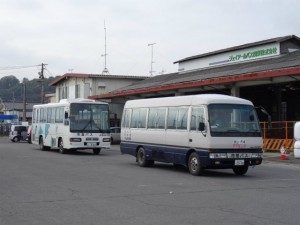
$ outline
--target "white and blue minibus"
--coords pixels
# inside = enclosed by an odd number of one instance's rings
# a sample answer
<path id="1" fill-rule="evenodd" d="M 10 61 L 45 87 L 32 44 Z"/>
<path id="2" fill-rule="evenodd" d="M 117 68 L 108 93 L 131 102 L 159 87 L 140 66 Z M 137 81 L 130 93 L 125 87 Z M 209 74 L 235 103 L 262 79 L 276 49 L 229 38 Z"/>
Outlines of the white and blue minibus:
<path id="1" fill-rule="evenodd" d="M 199 175 L 203 173 L 205 169 L 233 169 L 234 173 L 238 175 L 244 175 L 248 171 L 248 167 L 261 164 L 262 160 L 262 150 L 263 142 L 262 135 L 256 111 L 253 105 L 250 101 L 236 97 L 217 94 L 203 94 L 197 95 L 131 100 L 126 102 L 123 113 L 121 131 L 121 142 L 120 147 L 121 153 L 131 155 L 135 157 L 138 164 L 143 167 L 149 166 L 153 166 L 155 161 L 159 162 L 172 163 L 176 165 L 183 165 L 187 167 L 192 175 Z"/>
<path id="2" fill-rule="evenodd" d="M 109 113 L 108 104 L 103 102 L 96 102 L 95 100 L 85 99 L 63 99 L 58 103 L 51 103 L 38 105 L 34 105 L 33 109 L 32 124 L 32 130 L 31 139 L 33 144 L 39 145 L 41 150 L 46 150 L 52 148 L 58 148 L 60 152 L 64 154 L 69 151 L 92 149 L 94 154 L 99 154 L 102 148 L 110 148 L 110 138 Z"/>

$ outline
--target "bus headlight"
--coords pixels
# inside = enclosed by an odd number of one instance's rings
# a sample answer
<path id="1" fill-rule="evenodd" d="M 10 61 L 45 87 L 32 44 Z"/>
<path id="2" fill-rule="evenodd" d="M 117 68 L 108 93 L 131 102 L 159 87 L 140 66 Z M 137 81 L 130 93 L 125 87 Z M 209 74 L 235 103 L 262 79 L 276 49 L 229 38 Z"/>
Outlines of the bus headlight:
<path id="1" fill-rule="evenodd" d="M 262 156 L 262 154 L 260 153 L 252 153 L 252 156 L 250 157 L 255 158 L 261 158 Z"/>
<path id="2" fill-rule="evenodd" d="M 225 153 L 210 153 L 209 156 L 211 159 L 223 158 L 227 158 L 227 154 Z"/>
<path id="3" fill-rule="evenodd" d="M 81 138 L 70 138 L 70 142 L 81 142 Z"/>

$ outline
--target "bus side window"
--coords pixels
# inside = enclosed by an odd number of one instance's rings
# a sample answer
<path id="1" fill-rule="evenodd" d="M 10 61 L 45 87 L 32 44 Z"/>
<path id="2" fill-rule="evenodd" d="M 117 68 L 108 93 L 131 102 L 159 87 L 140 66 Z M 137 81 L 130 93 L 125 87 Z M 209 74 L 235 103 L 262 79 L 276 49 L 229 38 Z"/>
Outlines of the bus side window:
<path id="1" fill-rule="evenodd" d="M 122 123 L 122 127 L 126 128 L 130 128 L 131 110 L 132 111 L 131 109 L 126 109 L 124 112 Z"/>
<path id="2" fill-rule="evenodd" d="M 36 122 L 37 114 L 36 116 L 37 112 L 37 109 L 35 108 L 33 108 L 32 119 L 32 123 L 36 123 Z"/>
<path id="3" fill-rule="evenodd" d="M 193 107 L 192 109 L 191 120 L 190 129 L 193 131 L 199 131 L 200 129 L 200 122 L 202 127 L 204 122 L 205 124 L 204 109 L 205 108 L 199 107 Z M 203 126 L 202 129 L 203 131 Z"/>
<path id="4" fill-rule="evenodd" d="M 63 123 L 63 107 L 57 107 L 56 109 L 55 118 L 55 122 L 58 123 Z"/>
<path id="5" fill-rule="evenodd" d="M 148 122 L 148 128 L 153 129 L 164 129 L 165 127 L 165 122 L 166 108 L 151 108 L 149 109 Z"/>
<path id="6" fill-rule="evenodd" d="M 45 123 L 47 118 L 47 108 L 41 108 L 40 111 L 40 121 L 41 123 Z"/>
<path id="7" fill-rule="evenodd" d="M 131 126 L 129 127 L 134 128 L 144 128 L 146 127 L 146 123 L 147 109 L 145 108 L 139 108 L 137 109 L 133 109 L 132 111 Z"/>
<path id="8" fill-rule="evenodd" d="M 187 122 L 188 108 L 184 107 L 179 108 L 175 107 L 170 107 L 168 110 L 167 128 L 169 129 L 186 130 L 187 128 Z"/>

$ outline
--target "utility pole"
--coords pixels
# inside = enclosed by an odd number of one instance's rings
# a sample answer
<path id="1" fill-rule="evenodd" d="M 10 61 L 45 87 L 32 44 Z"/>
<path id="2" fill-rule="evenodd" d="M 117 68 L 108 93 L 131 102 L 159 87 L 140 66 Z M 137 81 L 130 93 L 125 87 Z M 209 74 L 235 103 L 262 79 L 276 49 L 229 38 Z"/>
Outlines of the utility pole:
<path id="1" fill-rule="evenodd" d="M 47 64 L 42 63 L 41 66 L 41 72 L 37 73 L 39 74 L 39 77 L 40 81 L 38 82 L 41 82 L 41 102 L 43 105 L 44 101 L 44 94 L 45 96 L 44 89 L 44 70 L 46 65 L 49 65 Z"/>
<path id="2" fill-rule="evenodd" d="M 104 60 L 105 60 L 104 64 L 104 68 L 102 72 L 103 75 L 109 75 L 109 72 L 107 68 L 107 60 L 106 62 L 107 58 L 106 60 L 108 54 L 107 53 L 106 35 L 106 31 L 105 20 L 104 22 L 104 26 L 105 40 L 105 46 L 104 44 L 105 49 L 105 53 L 102 55 L 100 56 L 104 56 Z"/>
<path id="3" fill-rule="evenodd" d="M 23 82 L 23 87 L 24 85 L 23 89 L 24 87 L 23 92 L 23 120 L 22 121 L 26 122 L 26 83 L 24 79 Z"/>
<path id="4" fill-rule="evenodd" d="M 150 76 L 153 76 L 153 73 L 156 71 L 153 71 L 153 62 L 154 64 L 153 57 L 153 46 L 157 43 L 151 43 L 147 45 L 150 46 L 151 46 L 151 56 L 150 71 Z"/>

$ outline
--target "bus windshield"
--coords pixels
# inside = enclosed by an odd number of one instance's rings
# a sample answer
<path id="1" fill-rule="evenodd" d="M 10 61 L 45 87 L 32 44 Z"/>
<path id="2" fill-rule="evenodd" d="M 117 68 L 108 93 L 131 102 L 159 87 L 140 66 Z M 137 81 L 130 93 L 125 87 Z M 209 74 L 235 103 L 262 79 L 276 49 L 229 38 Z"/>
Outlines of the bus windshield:
<path id="1" fill-rule="evenodd" d="M 254 107 L 250 105 L 230 104 L 210 104 L 208 107 L 209 120 L 209 124 L 211 135 L 212 136 L 231 137 L 229 136 L 245 137 L 249 136 L 253 137 L 257 137 L 261 136 L 261 132 L 257 117 L 256 112 Z"/>
<path id="2" fill-rule="evenodd" d="M 96 133 L 109 133 L 110 129 L 109 128 L 109 116 L 108 107 L 106 104 L 100 105 L 102 104 L 96 104 L 76 103 L 72 103 L 70 106 L 70 117 L 69 115 L 70 123 L 70 131 L 73 132 Z"/>

